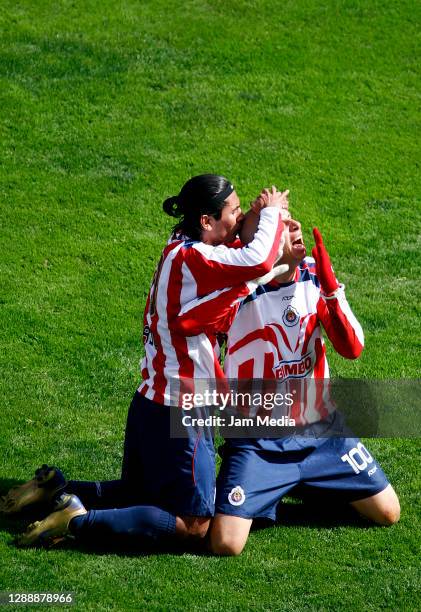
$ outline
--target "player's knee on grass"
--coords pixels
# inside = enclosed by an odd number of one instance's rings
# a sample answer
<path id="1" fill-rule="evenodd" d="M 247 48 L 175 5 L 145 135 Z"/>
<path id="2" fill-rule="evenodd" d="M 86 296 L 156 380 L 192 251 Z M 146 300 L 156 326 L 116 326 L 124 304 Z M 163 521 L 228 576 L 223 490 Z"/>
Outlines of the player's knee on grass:
<path id="1" fill-rule="evenodd" d="M 237 556 L 241 554 L 246 544 L 247 538 L 243 538 L 234 536 L 229 534 L 225 534 L 219 537 L 215 536 L 211 536 L 210 544 L 211 552 L 216 555 L 221 556 Z"/>
<path id="2" fill-rule="evenodd" d="M 394 524 L 398 522 L 400 518 L 400 503 L 396 493 L 391 485 L 388 485 L 385 490 L 378 494 L 379 495 L 380 517 L 382 525 L 389 526 Z"/>
<path id="3" fill-rule="evenodd" d="M 210 549 L 213 554 L 223 556 L 236 556 L 240 555 L 244 548 L 247 541 L 252 521 L 251 519 L 246 519 L 238 517 L 225 515 L 216 515 L 211 527 L 210 534 Z"/>
<path id="4" fill-rule="evenodd" d="M 209 528 L 210 522 L 210 518 L 206 517 L 200 517 L 185 516 L 181 517 L 177 517 L 176 522 L 176 532 L 177 536 L 184 538 L 192 538 L 203 539 L 207 534 Z"/>
<path id="5" fill-rule="evenodd" d="M 399 500 L 392 486 L 388 485 L 383 491 L 373 496 L 352 503 L 353 507 L 361 514 L 381 526 L 390 526 L 398 522 L 400 517 L 400 505 Z"/>

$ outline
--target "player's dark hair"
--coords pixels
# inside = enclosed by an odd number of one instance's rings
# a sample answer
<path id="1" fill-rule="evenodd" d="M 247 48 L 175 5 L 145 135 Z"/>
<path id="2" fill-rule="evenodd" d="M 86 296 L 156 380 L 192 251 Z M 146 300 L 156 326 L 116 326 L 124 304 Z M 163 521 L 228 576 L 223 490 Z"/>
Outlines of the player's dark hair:
<path id="1" fill-rule="evenodd" d="M 202 232 L 200 221 L 201 216 L 205 214 L 219 220 L 227 198 L 234 190 L 232 184 L 223 176 L 212 174 L 205 174 L 193 177 L 186 182 L 177 196 L 173 196 L 165 200 L 163 204 L 163 210 L 169 215 L 173 217 L 180 218 L 179 222 L 173 227 L 173 235 L 179 234 L 190 237 L 194 240 L 200 240 Z"/>

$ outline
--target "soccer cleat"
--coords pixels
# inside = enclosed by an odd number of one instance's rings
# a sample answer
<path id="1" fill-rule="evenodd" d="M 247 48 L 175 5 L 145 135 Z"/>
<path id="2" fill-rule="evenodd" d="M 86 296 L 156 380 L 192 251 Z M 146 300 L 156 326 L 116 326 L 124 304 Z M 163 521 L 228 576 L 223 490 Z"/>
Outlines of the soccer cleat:
<path id="1" fill-rule="evenodd" d="M 7 514 L 12 514 L 20 512 L 28 506 L 36 504 L 48 504 L 52 503 L 57 495 L 63 492 L 67 482 L 63 474 L 58 468 L 44 464 L 42 467 L 36 470 L 34 478 L 30 480 L 22 485 L 14 487 L 4 496 L 0 498 L 0 512 Z"/>
<path id="2" fill-rule="evenodd" d="M 75 517 L 85 515 L 87 511 L 78 497 L 71 494 L 62 494 L 57 501 L 54 512 L 47 516 L 44 520 L 35 522 L 29 525 L 25 533 L 20 536 L 16 539 L 16 545 L 20 547 L 30 547 L 39 545 L 47 547 L 53 546 L 72 535 L 69 529 L 69 523 Z"/>

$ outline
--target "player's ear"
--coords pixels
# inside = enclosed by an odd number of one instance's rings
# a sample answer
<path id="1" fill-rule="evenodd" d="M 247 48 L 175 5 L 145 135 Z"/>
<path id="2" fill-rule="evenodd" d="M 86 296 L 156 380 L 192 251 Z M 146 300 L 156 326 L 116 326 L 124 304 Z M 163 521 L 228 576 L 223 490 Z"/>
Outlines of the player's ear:
<path id="1" fill-rule="evenodd" d="M 215 220 L 210 215 L 204 214 L 200 216 L 200 223 L 202 230 L 206 230 L 208 231 L 212 230 L 213 224 L 211 222 Z"/>

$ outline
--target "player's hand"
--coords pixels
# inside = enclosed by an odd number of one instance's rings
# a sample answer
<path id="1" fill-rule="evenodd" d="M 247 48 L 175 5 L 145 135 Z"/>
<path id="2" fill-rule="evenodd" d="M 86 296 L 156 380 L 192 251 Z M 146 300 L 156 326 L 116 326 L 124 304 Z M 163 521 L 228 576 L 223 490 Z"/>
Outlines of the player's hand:
<path id="1" fill-rule="evenodd" d="M 312 254 L 316 262 L 316 271 L 322 290 L 325 295 L 331 295 L 338 289 L 339 285 L 332 268 L 329 256 L 318 228 L 313 228 L 313 234 L 316 245 L 312 250 Z"/>
<path id="2" fill-rule="evenodd" d="M 283 221 L 288 220 L 291 218 L 291 214 L 289 212 L 289 190 L 285 190 L 284 192 L 280 192 L 280 197 L 279 201 L 280 205 L 281 217 Z"/>
<path id="3" fill-rule="evenodd" d="M 288 210 L 289 205 L 288 200 L 289 190 L 282 192 L 278 191 L 274 185 L 270 190 L 265 188 L 255 200 L 251 204 L 251 210 L 255 213 L 259 215 L 262 208 L 269 207 L 275 207 L 279 209 L 284 215 Z"/>

